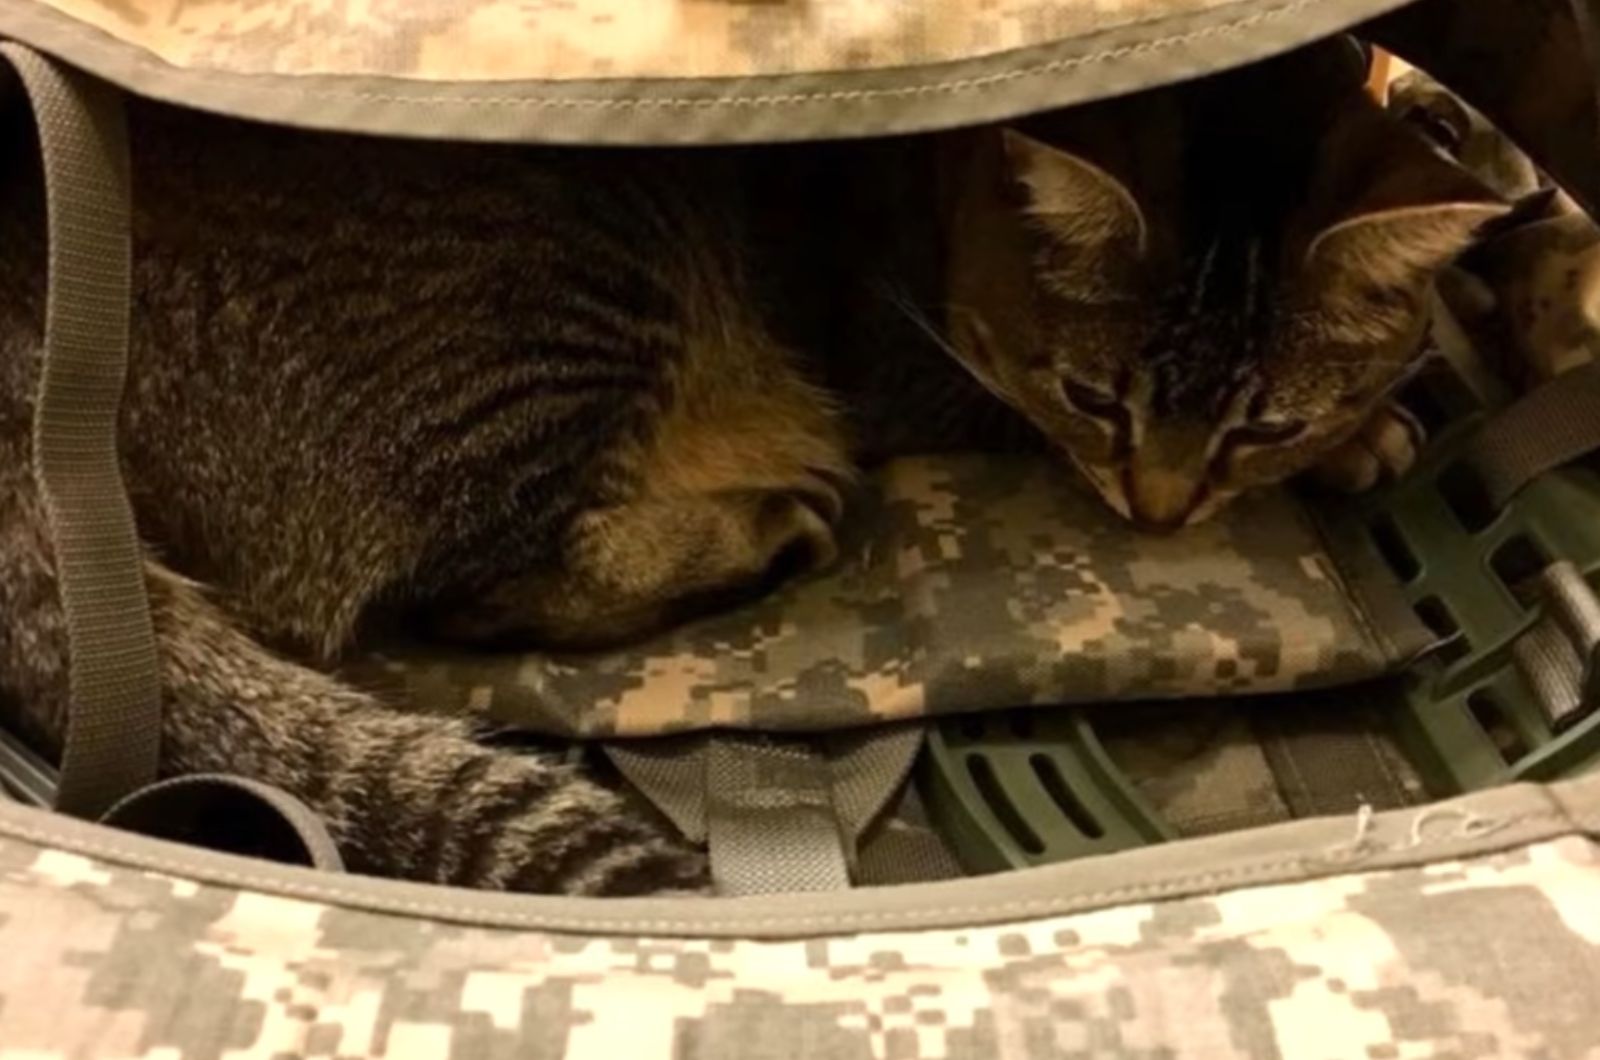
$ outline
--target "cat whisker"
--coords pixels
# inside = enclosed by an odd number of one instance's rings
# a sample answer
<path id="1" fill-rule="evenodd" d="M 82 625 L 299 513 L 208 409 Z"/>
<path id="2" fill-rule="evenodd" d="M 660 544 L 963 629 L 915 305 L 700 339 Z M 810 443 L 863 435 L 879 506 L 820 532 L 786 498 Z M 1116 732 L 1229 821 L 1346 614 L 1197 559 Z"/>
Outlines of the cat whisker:
<path id="1" fill-rule="evenodd" d="M 1003 402 L 1009 399 L 993 382 L 971 364 L 969 359 L 958 350 L 911 300 L 908 296 L 892 287 L 884 285 L 883 294 L 886 300 L 897 309 L 933 343 L 947 354 L 987 391 Z M 960 312 L 978 320 L 979 314 L 971 308 L 953 303 L 946 303 L 942 307 L 948 311 Z"/>
<path id="2" fill-rule="evenodd" d="M 911 297 L 902 290 L 886 282 L 880 285 L 880 295 L 911 322 L 933 343 L 959 361 L 961 359 L 956 349 L 937 329 L 922 310 L 916 306 Z"/>

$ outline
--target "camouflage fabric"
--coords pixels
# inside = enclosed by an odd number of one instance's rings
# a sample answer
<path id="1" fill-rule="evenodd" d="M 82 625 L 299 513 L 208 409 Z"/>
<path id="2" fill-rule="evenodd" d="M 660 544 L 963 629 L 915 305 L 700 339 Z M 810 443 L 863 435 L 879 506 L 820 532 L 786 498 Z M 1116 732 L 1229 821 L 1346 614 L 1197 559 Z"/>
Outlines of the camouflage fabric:
<path id="1" fill-rule="evenodd" d="M 474 909 L 474 896 L 377 882 L 319 885 L 305 872 L 251 881 L 248 862 L 210 857 L 188 867 L 149 842 L 109 840 L 81 825 L 57 842 L 41 814 L 0 809 L 0 1054 L 32 1060 L 365 1057 L 560 1060 L 958 1060 L 1100 1056 L 1223 1057 L 1600 1057 L 1600 852 L 1594 783 L 1547 793 L 1532 789 L 1425 811 L 1279 827 L 1247 857 L 1230 855 L 1231 836 L 981 881 L 895 889 L 893 904 L 874 894 L 752 902 L 652 903 L 650 916 L 606 915 L 603 901 L 505 899 Z M 1150 871 L 1151 853 L 1167 855 L 1164 871 Z"/>
<path id="2" fill-rule="evenodd" d="M 252 119 L 352 132 L 568 143 L 726 143 L 887 134 L 982 123 L 1153 86 L 1286 51 L 1400 6 L 1405 0 L 956 0 L 892 3 L 879 0 L 489 0 L 377 0 L 355 5 L 336 0 L 12 0 L 0 5 L 0 32 L 138 93 Z"/>
<path id="3" fill-rule="evenodd" d="M 1592 361 L 1600 347 L 1600 227 L 1580 212 L 1563 212 L 1520 227 L 1479 248 L 1471 257 L 1469 274 L 1482 283 L 1485 297 L 1457 314 L 1469 330 L 1477 333 L 1481 348 L 1501 350 L 1509 377 L 1527 387 Z M 1465 300 L 1457 296 L 1453 309 Z"/>
<path id="4" fill-rule="evenodd" d="M 1433 75 L 1512 135 L 1545 171 L 1587 208 L 1600 211 L 1600 52 L 1600 28 L 1593 0 L 1417 0 L 1361 29 L 1361 34 Z"/>
<path id="5" fill-rule="evenodd" d="M 1264 826 L 1291 819 L 1290 812 L 1244 704 L 1230 699 L 1205 702 L 1153 705 L 1125 712 L 1099 711 L 1092 716 L 1108 715 L 1095 729 L 1109 755 L 1160 819 L 1180 835 L 1207 835 Z"/>
<path id="6" fill-rule="evenodd" d="M 1420 779 L 1393 742 L 1382 696 L 1368 685 L 1355 688 L 1260 697 L 1098 709 L 1089 714 L 1108 754 L 1159 818 L 1181 836 L 1209 835 L 1254 828 L 1315 814 L 1354 812 L 1361 804 L 1384 810 L 1426 802 Z"/>
<path id="7" fill-rule="evenodd" d="M 869 487 L 840 563 L 828 575 L 794 583 L 747 607 L 701 620 L 633 649 L 604 654 L 485 656 L 395 647 L 352 669 L 359 681 L 393 690 L 416 708 L 476 713 L 510 726 L 587 737 L 640 736 L 721 726 L 778 731 L 831 729 L 918 716 L 1034 704 L 1216 695 L 1346 683 L 1382 673 L 1400 661 L 1385 648 L 1296 501 L 1283 492 L 1244 500 L 1210 523 L 1172 536 L 1142 536 L 1072 484 L 1068 472 L 1053 462 L 1027 457 L 964 456 L 908 459 L 890 464 Z"/>
<path id="8" fill-rule="evenodd" d="M 1531 160 L 1506 135 L 1428 75 L 1414 70 L 1395 84 L 1390 107 L 1401 116 L 1429 115 L 1442 149 L 1510 199 L 1524 199 L 1524 215 L 1515 226 L 1484 241 L 1441 277 L 1440 292 L 1454 315 L 1471 334 L 1476 348 L 1499 357 L 1493 366 L 1517 386 L 1529 388 L 1593 360 L 1600 347 L 1600 228 L 1567 194 L 1556 192 L 1547 200 L 1534 197 L 1543 180 Z"/>
<path id="9" fill-rule="evenodd" d="M 165 0 L 106 3 L 101 0 L 51 0 L 48 6 L 117 39 L 136 44 L 177 67 L 219 68 L 238 73 L 383 75 L 433 81 L 631 77 L 705 78 L 856 69 L 937 63 L 1033 46 L 1084 33 L 1229 6 L 1252 12 L 1263 5 L 1237 0 L 1007 0 L 975 6 L 960 0 L 931 0 L 918 4 L 887 4 L 873 0 L 837 0 L 823 5 L 702 0 L 582 0 L 564 3 L 529 3 L 518 0 L 380 0 L 355 8 L 335 0 L 211 0 L 204 4 Z"/>
<path id="10" fill-rule="evenodd" d="M 1482 113 L 1471 107 L 1425 71 L 1412 68 L 1398 75 L 1387 87 L 1387 107 L 1392 114 L 1412 124 L 1443 153 L 1455 159 L 1507 202 L 1516 202 L 1539 190 L 1544 181 L 1530 158 L 1506 138 Z"/>

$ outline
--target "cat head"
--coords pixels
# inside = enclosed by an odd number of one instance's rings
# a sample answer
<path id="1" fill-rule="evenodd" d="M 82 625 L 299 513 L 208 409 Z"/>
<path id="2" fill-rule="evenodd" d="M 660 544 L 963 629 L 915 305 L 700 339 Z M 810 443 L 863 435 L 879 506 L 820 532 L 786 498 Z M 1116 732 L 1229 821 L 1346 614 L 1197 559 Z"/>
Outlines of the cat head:
<path id="1" fill-rule="evenodd" d="M 1120 100 L 993 132 L 986 144 L 966 146 L 967 191 L 953 225 L 948 325 L 954 352 L 981 381 L 1031 419 L 1068 456 L 1114 509 L 1144 526 L 1172 528 L 1202 520 L 1245 491 L 1276 483 L 1307 468 L 1357 430 L 1419 357 L 1431 280 L 1506 204 L 1381 111 L 1347 64 L 1348 52 L 1301 54 L 1198 84 Z"/>

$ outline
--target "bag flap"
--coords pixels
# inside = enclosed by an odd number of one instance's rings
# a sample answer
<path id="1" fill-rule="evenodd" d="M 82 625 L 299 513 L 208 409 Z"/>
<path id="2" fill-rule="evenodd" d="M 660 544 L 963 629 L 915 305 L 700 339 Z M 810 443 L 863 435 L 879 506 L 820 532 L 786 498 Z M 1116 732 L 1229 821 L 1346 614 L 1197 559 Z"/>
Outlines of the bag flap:
<path id="1" fill-rule="evenodd" d="M 985 122 L 1149 87 L 1274 55 L 1404 5 L 1404 0 L 1010 0 L 992 4 L 937 0 L 915 4 L 854 0 L 823 5 L 792 0 L 599 0 L 533 5 L 518 1 L 388 0 L 353 6 L 326 0 L 210 0 L 202 5 L 172 0 L 8 0 L 0 6 L 0 34 L 10 35 L 143 95 L 236 115 L 322 128 L 467 139 L 632 143 L 760 141 L 890 133 Z"/>
<path id="2" fill-rule="evenodd" d="M 1600 1043 L 1593 991 L 1600 965 L 1599 780 L 1548 787 L 1516 786 L 1425 809 L 1309 821 L 982 879 L 814 896 L 719 900 L 584 900 L 473 893 L 264 866 L 0 805 L 0 1042 L 22 1054 L 49 1056 L 204 1055 L 226 1042 L 229 1057 L 511 1055 L 551 1060 L 728 1060 L 754 1057 L 1001 1056 L 1013 1042 L 1040 1058 L 1084 1055 L 1085 1043 L 1130 1044 L 1176 1056 L 1435 1055 L 1473 1041 L 1484 1055 L 1588 1056 Z"/>

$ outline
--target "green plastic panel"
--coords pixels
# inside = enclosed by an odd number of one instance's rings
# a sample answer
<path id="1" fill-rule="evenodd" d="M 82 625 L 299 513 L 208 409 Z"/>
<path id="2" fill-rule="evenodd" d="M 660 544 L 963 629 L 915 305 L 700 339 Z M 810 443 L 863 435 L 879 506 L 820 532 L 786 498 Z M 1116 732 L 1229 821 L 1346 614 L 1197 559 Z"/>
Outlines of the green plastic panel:
<path id="1" fill-rule="evenodd" d="M 1109 757 L 1084 714 L 1079 710 L 1023 711 L 968 716 L 934 727 L 919 775 L 920 791 L 932 819 L 970 872 L 993 872 L 1106 853 L 1172 838 L 1174 834 L 1149 807 Z"/>
<path id="2" fill-rule="evenodd" d="M 1443 360 L 1409 386 L 1402 399 L 1427 426 L 1431 440 L 1414 471 L 1400 481 L 1348 502 L 1321 506 L 1324 529 L 1341 549 L 1365 549 L 1369 560 L 1393 570 L 1407 600 L 1440 641 L 1406 676 L 1392 713 L 1398 742 L 1433 795 L 1442 797 L 1518 780 L 1550 780 L 1600 766 L 1600 711 L 1556 732 L 1511 657 L 1512 644 L 1540 618 L 1540 606 L 1527 584 L 1555 559 L 1572 561 L 1592 584 L 1600 584 L 1600 475 L 1580 466 L 1548 474 L 1531 484 L 1502 511 L 1491 510 L 1462 455 L 1478 423 L 1509 399 L 1505 391 L 1469 367 Z M 1148 806 L 1106 753 L 1084 711 L 1048 710 L 951 719 L 936 726 L 918 780 L 931 816 L 969 871 L 996 871 L 1110 852 L 1172 838 L 1173 830 Z"/>
<path id="3" fill-rule="evenodd" d="M 1447 366 L 1419 378 L 1402 398 L 1427 424 L 1433 439 L 1418 466 L 1400 482 L 1341 508 L 1327 519 L 1332 533 L 1354 540 L 1363 539 L 1395 573 L 1418 616 L 1440 637 L 1440 645 L 1410 674 L 1408 694 L 1394 716 L 1401 744 L 1434 794 L 1446 796 L 1517 780 L 1552 780 L 1600 762 L 1600 711 L 1559 732 L 1554 728 L 1512 658 L 1512 645 L 1536 623 L 1543 612 L 1531 580 L 1553 560 L 1570 560 L 1592 585 L 1600 583 L 1600 475 L 1581 465 L 1542 475 L 1500 511 L 1491 510 L 1462 454 L 1479 423 L 1507 398 L 1493 382 Z"/>

